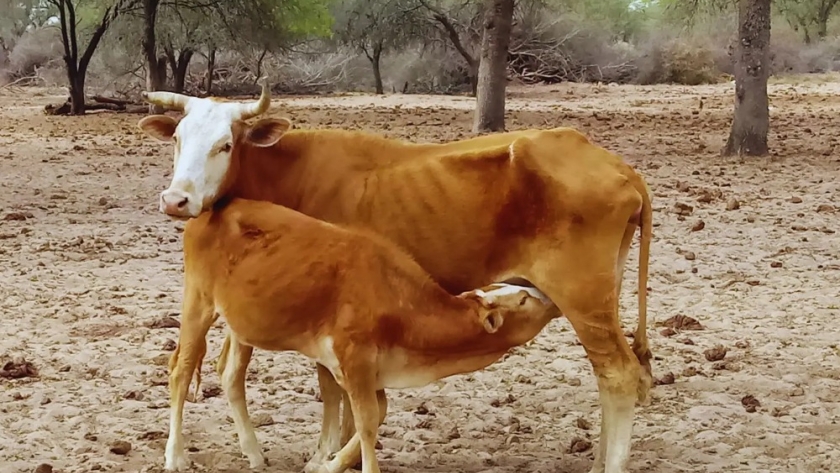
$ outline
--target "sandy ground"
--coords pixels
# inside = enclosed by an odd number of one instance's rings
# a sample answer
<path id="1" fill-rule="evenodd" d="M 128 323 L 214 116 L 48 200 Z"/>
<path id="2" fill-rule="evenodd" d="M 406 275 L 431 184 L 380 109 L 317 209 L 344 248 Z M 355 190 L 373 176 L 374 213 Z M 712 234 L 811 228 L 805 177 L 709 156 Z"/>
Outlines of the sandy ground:
<path id="1" fill-rule="evenodd" d="M 837 322 L 840 312 L 840 214 L 840 147 L 840 83 L 778 84 L 771 87 L 773 156 L 765 159 L 721 159 L 717 153 L 727 135 L 732 105 L 732 84 L 700 87 L 563 85 L 511 89 L 508 128 L 574 126 L 629 160 L 645 174 L 655 195 L 655 227 L 650 286 L 655 375 L 667 383 L 654 388 L 652 406 L 638 410 L 630 468 L 634 472 L 814 472 L 840 469 L 840 365 Z M 0 363 L 26 358 L 39 375 L 0 380 L 0 472 L 28 472 L 45 462 L 62 472 L 116 471 L 161 471 L 168 419 L 165 363 L 177 338 L 177 328 L 152 328 L 160 317 L 179 314 L 181 287 L 180 224 L 157 213 L 158 193 L 168 185 L 172 149 L 143 136 L 136 126 L 140 115 L 92 114 L 82 118 L 44 117 L 41 106 L 62 99 L 64 92 L 28 89 L 0 94 Z M 582 348 L 565 320 L 557 320 L 527 346 L 481 372 L 447 379 L 422 389 L 391 391 L 391 413 L 380 431 L 382 471 L 584 473 L 590 468 L 599 415 L 595 382 Z M 273 471 L 299 472 L 316 444 L 321 408 L 313 366 L 299 354 L 256 352 L 248 380 L 249 405 Z M 470 136 L 471 102 L 466 98 L 351 95 L 333 98 L 277 98 L 272 114 L 290 117 L 298 127 L 344 127 L 380 130 L 389 136 L 434 141 Z M 185 433 L 197 471 L 246 471 L 226 405 L 211 364 L 205 364 L 206 398 L 185 408 Z M 622 297 L 625 325 L 635 327 L 635 250 Z M 699 320 L 703 330 L 668 330 L 660 324 L 678 314 Z M 209 360 L 216 357 L 224 333 L 221 326 L 211 329 Z M 708 361 L 705 352 L 720 345 L 728 350 L 722 360 Z M 130 451 L 120 454 L 110 451 L 117 441 L 131 443 Z"/>

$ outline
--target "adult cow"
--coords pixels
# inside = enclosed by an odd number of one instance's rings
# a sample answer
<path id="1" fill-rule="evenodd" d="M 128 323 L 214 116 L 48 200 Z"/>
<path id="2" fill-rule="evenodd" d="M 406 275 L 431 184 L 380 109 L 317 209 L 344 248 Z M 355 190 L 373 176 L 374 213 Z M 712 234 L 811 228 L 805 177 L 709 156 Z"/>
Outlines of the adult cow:
<path id="1" fill-rule="evenodd" d="M 145 116 L 138 124 L 148 135 L 174 144 L 174 173 L 169 188 L 160 194 L 160 210 L 173 217 L 194 218 L 223 196 L 270 201 L 326 221 L 364 226 L 378 232 L 407 250 L 446 290 L 455 294 L 499 281 L 527 280 L 550 298 L 570 321 L 588 356 L 597 377 L 602 411 L 601 435 L 592 472 L 625 473 L 629 456 L 635 403 L 646 401 L 652 381 L 646 325 L 646 293 L 652 213 L 648 189 L 642 177 L 618 156 L 594 144 L 574 129 L 527 130 L 488 135 L 442 144 L 418 144 L 360 132 L 340 130 L 292 130 L 288 119 L 267 117 L 249 125 L 244 121 L 265 113 L 270 105 L 269 86 L 263 79 L 260 99 L 250 103 L 225 102 L 165 92 L 143 93 L 147 101 L 186 113 L 180 121 L 164 115 Z M 618 297 L 625 264 L 637 226 L 641 231 L 638 286 L 639 322 L 631 349 L 620 326 Z"/>

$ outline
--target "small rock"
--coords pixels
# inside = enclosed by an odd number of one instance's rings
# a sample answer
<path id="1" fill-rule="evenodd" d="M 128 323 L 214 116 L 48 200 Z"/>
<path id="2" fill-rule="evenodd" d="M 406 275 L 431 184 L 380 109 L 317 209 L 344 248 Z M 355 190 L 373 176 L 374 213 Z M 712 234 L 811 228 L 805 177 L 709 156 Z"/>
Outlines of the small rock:
<path id="1" fill-rule="evenodd" d="M 144 399 L 144 395 L 142 391 L 133 390 L 125 393 L 123 397 L 124 397 L 124 399 L 140 401 Z"/>
<path id="2" fill-rule="evenodd" d="M 0 370 L 0 378 L 17 379 L 28 377 L 38 377 L 38 371 L 31 362 L 26 361 L 24 358 L 19 356 L 10 361 L 3 364 Z"/>
<path id="3" fill-rule="evenodd" d="M 723 360 L 727 352 L 727 348 L 721 345 L 718 345 L 714 347 L 706 350 L 705 349 L 704 354 L 705 357 L 708 361 L 713 362 Z"/>
<path id="4" fill-rule="evenodd" d="M 34 469 L 34 473 L 52 473 L 53 471 L 53 466 L 49 464 L 43 463 L 41 464 L 40 464 Z"/>
<path id="5" fill-rule="evenodd" d="M 705 222 L 702 220 L 700 220 L 694 224 L 691 229 L 692 233 L 693 232 L 699 231 L 705 228 Z"/>
<path id="6" fill-rule="evenodd" d="M 592 448 L 592 443 L 588 440 L 579 437 L 575 437 L 572 441 L 570 446 L 568 450 L 569 453 L 580 453 L 588 451 Z"/>
<path id="7" fill-rule="evenodd" d="M 749 348 L 750 345 L 748 341 L 737 341 L 735 344 L 736 347 L 740 349 L 744 349 Z"/>
<path id="8" fill-rule="evenodd" d="M 176 349 L 177 345 L 175 341 L 171 339 L 169 339 L 164 342 L 162 349 L 165 351 L 173 351 Z"/>
<path id="9" fill-rule="evenodd" d="M 592 428 L 591 423 L 587 420 L 583 418 L 577 418 L 576 423 L 577 427 L 583 430 L 588 430 Z"/>
<path id="10" fill-rule="evenodd" d="M 761 405 L 758 399 L 751 395 L 747 395 L 742 398 L 741 403 L 745 408 L 746 412 L 751 413 L 756 412 L 757 408 L 761 406 Z"/>
<path id="11" fill-rule="evenodd" d="M 665 337 L 670 337 L 676 334 L 677 332 L 673 329 L 669 327 L 666 327 L 660 331 L 660 334 Z"/>
<path id="12" fill-rule="evenodd" d="M 832 205 L 828 204 L 821 204 L 816 207 L 816 212 L 821 213 L 834 213 L 835 209 Z"/>
<path id="13" fill-rule="evenodd" d="M 792 203 L 802 203 L 803 201 L 800 197 L 796 196 L 794 196 L 789 199 L 789 201 Z"/>
<path id="14" fill-rule="evenodd" d="M 770 265 L 771 268 L 780 268 L 783 266 L 782 262 L 778 261 L 772 261 Z"/>
<path id="15" fill-rule="evenodd" d="M 682 375 L 684 377 L 690 377 L 694 376 L 698 374 L 698 369 L 693 366 L 688 366 L 683 370 Z"/>
<path id="16" fill-rule="evenodd" d="M 203 385 L 201 390 L 204 398 L 210 398 L 219 396 L 222 392 L 222 388 L 217 384 L 208 383 Z"/>
<path id="17" fill-rule="evenodd" d="M 451 431 L 447 434 L 447 439 L 451 441 L 452 440 L 459 439 L 461 436 L 459 432 L 457 427 L 453 427 Z"/>
<path id="18" fill-rule="evenodd" d="M 578 378 L 572 378 L 567 381 L 567 383 L 571 386 L 575 387 L 577 386 L 581 386 L 581 380 Z"/>
<path id="19" fill-rule="evenodd" d="M 675 330 L 704 330 L 703 326 L 695 319 L 691 317 L 680 314 L 678 314 L 665 320 L 662 325 Z"/>
<path id="20" fill-rule="evenodd" d="M 110 448 L 110 452 L 120 455 L 126 455 L 133 448 L 130 442 L 123 440 L 117 440 L 111 444 Z"/>
<path id="21" fill-rule="evenodd" d="M 736 199 L 734 198 L 730 198 L 727 202 L 726 209 L 727 211 L 738 210 L 740 207 L 740 202 Z"/>
<path id="22" fill-rule="evenodd" d="M 756 286 L 760 285 L 760 281 L 758 280 L 747 280 L 746 283 L 747 284 L 751 286 Z"/>
<path id="23" fill-rule="evenodd" d="M 668 372 L 660 378 L 655 380 L 654 383 L 656 385 L 670 385 L 675 383 L 675 376 L 672 372 Z"/>
<path id="24" fill-rule="evenodd" d="M 166 438 L 166 433 L 162 431 L 148 431 L 138 435 L 137 438 L 139 440 L 156 440 Z"/>
<path id="25" fill-rule="evenodd" d="M 421 403 L 417 408 L 414 413 L 420 415 L 425 415 L 429 414 L 429 411 L 425 404 L 426 403 Z"/>
<path id="26" fill-rule="evenodd" d="M 694 209 L 693 207 L 687 204 L 677 202 L 674 205 L 675 214 L 682 216 L 687 216 L 692 214 Z"/>
<path id="27" fill-rule="evenodd" d="M 683 254 L 684 258 L 689 261 L 694 261 L 696 258 L 696 256 L 694 252 L 689 251 L 684 253 Z"/>
<path id="28" fill-rule="evenodd" d="M 180 328 L 180 322 L 172 317 L 168 316 L 162 316 L 146 324 L 147 327 L 151 329 L 176 328 Z"/>
<path id="29" fill-rule="evenodd" d="M 790 396 L 795 397 L 803 396 L 805 393 L 804 389 L 801 387 L 797 387 L 791 392 Z"/>
<path id="30" fill-rule="evenodd" d="M 268 414 L 264 413 L 260 413 L 252 416 L 252 422 L 255 427 L 260 427 L 274 425 L 275 423 L 274 419 Z"/>

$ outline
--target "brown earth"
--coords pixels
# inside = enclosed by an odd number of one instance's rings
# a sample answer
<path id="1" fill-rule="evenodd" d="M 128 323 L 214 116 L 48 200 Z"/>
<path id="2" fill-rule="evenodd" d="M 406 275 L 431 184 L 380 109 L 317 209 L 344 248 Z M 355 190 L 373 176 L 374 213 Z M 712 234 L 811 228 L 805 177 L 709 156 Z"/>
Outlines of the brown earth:
<path id="1" fill-rule="evenodd" d="M 655 223 L 650 287 L 655 375 L 667 383 L 654 388 L 652 405 L 638 410 L 630 468 L 634 472 L 826 472 L 840 464 L 840 359 L 837 345 L 840 292 L 840 211 L 839 82 L 772 85 L 772 157 L 760 159 L 719 158 L 718 153 L 729 130 L 733 95 L 732 84 L 698 87 L 565 85 L 511 89 L 508 128 L 572 126 L 624 156 L 647 176 L 655 198 Z M 43 462 L 62 472 L 115 471 L 161 471 L 168 418 L 165 363 L 177 337 L 177 328 L 148 328 L 159 317 L 178 313 L 181 294 L 180 224 L 157 213 L 158 193 L 168 185 L 172 148 L 145 137 L 135 126 L 140 116 L 103 113 L 77 118 L 43 116 L 41 108 L 66 96 L 61 90 L 6 89 L 0 103 L 0 364 L 23 357 L 38 372 L 9 365 L 0 385 L 0 472 L 30 471 Z M 482 372 L 447 379 L 422 389 L 391 391 L 391 412 L 381 432 L 380 462 L 385 472 L 588 472 L 599 419 L 596 387 L 589 365 L 566 320 L 555 321 L 530 344 Z M 320 408 L 313 365 L 298 354 L 256 352 L 248 380 L 250 408 L 271 465 L 263 471 L 299 471 L 318 440 Z M 454 139 L 470 135 L 472 101 L 467 98 L 347 95 L 342 97 L 277 99 L 272 114 L 290 117 L 298 127 L 344 127 L 380 130 L 389 136 L 432 141 Z M 223 396 L 211 396 L 185 407 L 185 434 L 199 471 L 246 471 Z M 626 327 L 635 327 L 635 253 L 622 299 Z M 668 329 L 660 324 L 678 314 L 702 323 L 702 330 Z M 224 331 L 220 325 L 211 331 L 209 360 L 216 357 Z M 204 364 L 206 384 L 219 383 L 211 364 Z"/>

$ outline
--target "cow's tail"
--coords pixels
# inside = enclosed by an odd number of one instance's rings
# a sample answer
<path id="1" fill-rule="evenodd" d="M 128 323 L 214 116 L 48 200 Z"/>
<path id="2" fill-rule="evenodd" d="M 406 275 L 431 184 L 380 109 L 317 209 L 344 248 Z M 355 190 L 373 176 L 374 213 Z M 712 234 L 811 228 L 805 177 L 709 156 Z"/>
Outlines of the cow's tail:
<path id="1" fill-rule="evenodd" d="M 634 353 L 639 360 L 644 371 L 642 375 L 642 383 L 640 383 L 638 395 L 640 402 L 646 401 L 649 393 L 652 377 L 651 361 L 652 357 L 647 336 L 647 286 L 649 271 L 650 244 L 652 237 L 652 208 L 649 188 L 640 176 L 641 184 L 642 206 L 639 223 L 640 231 L 638 286 L 638 301 L 639 319 L 632 347 Z"/>

